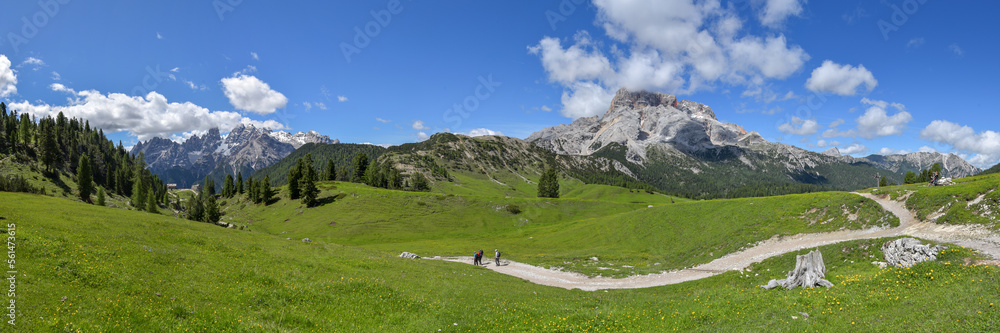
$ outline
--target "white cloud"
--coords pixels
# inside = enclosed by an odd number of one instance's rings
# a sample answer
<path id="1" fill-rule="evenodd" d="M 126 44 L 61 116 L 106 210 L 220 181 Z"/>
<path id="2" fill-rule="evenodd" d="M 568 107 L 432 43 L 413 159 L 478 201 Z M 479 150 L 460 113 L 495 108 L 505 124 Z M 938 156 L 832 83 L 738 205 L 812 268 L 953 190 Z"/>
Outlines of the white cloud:
<path id="1" fill-rule="evenodd" d="M 165 38 L 158 32 L 156 34 L 157 39 L 161 39 L 161 40 Z"/>
<path id="2" fill-rule="evenodd" d="M 804 135 L 810 135 L 815 134 L 819 131 L 820 125 L 813 119 L 806 120 L 793 116 L 790 123 L 786 123 L 779 125 L 778 130 L 785 134 Z"/>
<path id="3" fill-rule="evenodd" d="M 834 128 L 839 126 L 845 123 L 845 120 L 843 119 L 838 119 L 829 124 L 829 128 Z"/>
<path id="4" fill-rule="evenodd" d="M 429 135 L 424 132 L 419 132 L 418 131 L 417 136 L 418 141 L 424 141 L 428 139 L 429 137 Z"/>
<path id="5" fill-rule="evenodd" d="M 841 143 L 837 141 L 829 141 L 829 142 L 825 140 L 820 139 L 822 140 L 818 140 L 816 146 L 820 148 L 831 147 L 835 147 L 841 145 Z"/>
<path id="6" fill-rule="evenodd" d="M 598 10 L 596 23 L 613 39 L 611 45 L 593 41 L 586 32 L 578 32 L 565 47 L 559 39 L 546 37 L 527 49 L 530 53 L 538 56 L 549 80 L 563 87 L 562 115 L 573 118 L 596 115 L 607 109 L 614 92 L 621 88 L 663 91 L 676 94 L 715 89 L 718 83 L 745 87 L 751 92 L 771 79 L 783 79 L 800 70 L 809 57 L 801 47 L 789 44 L 782 33 L 759 37 L 744 29 L 738 11 L 731 6 L 724 7 L 717 1 L 677 0 L 673 1 L 647 0 L 618 1 L 610 0 L 596 0 L 592 3 Z M 779 15 L 777 10 L 769 17 L 786 17 L 791 14 Z M 776 10 L 783 4 L 778 2 L 772 7 Z M 771 99 L 770 96 L 753 95 Z"/>
<path id="7" fill-rule="evenodd" d="M 200 85 L 196 84 L 192 81 L 189 81 L 185 80 L 184 83 L 188 85 L 192 90 L 200 91 L 204 91 L 208 89 L 208 88 L 205 84 Z"/>
<path id="8" fill-rule="evenodd" d="M 926 146 L 926 145 L 921 147 L 917 150 L 920 152 L 929 152 L 934 153 L 932 152 L 937 152 L 937 149 L 933 148 L 934 147 Z"/>
<path id="9" fill-rule="evenodd" d="M 961 47 L 956 44 L 951 44 L 950 46 L 949 44 L 949 49 L 957 55 L 960 56 L 964 55 L 964 51 Z"/>
<path id="10" fill-rule="evenodd" d="M 61 79 L 61 75 L 57 72 L 53 71 L 51 72 L 52 76 L 52 80 L 56 81 L 60 81 Z"/>
<path id="11" fill-rule="evenodd" d="M 423 121 L 419 120 L 416 121 L 414 121 L 411 127 L 416 130 L 426 130 L 430 128 L 425 126 Z"/>
<path id="12" fill-rule="evenodd" d="M 888 115 L 884 106 L 886 103 L 882 101 L 872 101 L 865 99 L 861 102 L 871 105 L 862 116 L 856 119 L 858 125 L 856 135 L 865 138 L 870 139 L 881 136 L 900 135 L 906 128 L 907 124 L 913 120 L 911 114 L 905 111 L 905 107 L 901 104 L 895 103 L 890 104 L 900 112 L 890 116 Z"/>
<path id="13" fill-rule="evenodd" d="M 1000 155 L 1000 133 L 989 130 L 977 133 L 973 128 L 942 120 L 935 120 L 922 130 L 920 134 L 921 139 L 945 144 L 951 146 L 955 149 L 972 153 L 990 155 Z"/>
<path id="14" fill-rule="evenodd" d="M 901 155 L 910 153 L 910 151 L 905 149 L 901 150 L 897 150 L 892 148 L 886 147 L 884 147 L 876 154 L 885 156 L 892 155 Z"/>
<path id="15" fill-rule="evenodd" d="M 503 136 L 502 132 L 490 130 L 491 129 L 481 128 L 477 128 L 465 133 L 461 133 L 459 134 L 464 134 L 471 137 L 486 136 L 492 136 L 494 135 L 499 136 Z"/>
<path id="16" fill-rule="evenodd" d="M 223 85 L 225 94 L 229 99 L 230 103 L 237 109 L 264 115 L 272 113 L 278 109 L 283 108 L 287 105 L 288 99 L 282 94 L 276 91 L 272 90 L 268 84 L 253 76 L 242 75 L 221 79 Z"/>
<path id="17" fill-rule="evenodd" d="M 563 49 L 560 41 L 556 38 L 546 37 L 541 40 L 538 45 L 529 47 L 529 53 L 540 56 L 543 66 L 548 74 L 550 81 L 568 84 L 582 80 L 589 80 L 607 77 L 613 73 L 609 60 L 594 47 L 587 36 L 578 37 L 578 42 L 567 49 Z"/>
<path id="18" fill-rule="evenodd" d="M 561 100 L 564 108 L 559 112 L 564 116 L 575 119 L 581 117 L 593 116 L 604 112 L 610 105 L 615 93 L 594 83 L 588 82 L 580 82 L 569 87 L 562 93 Z"/>
<path id="19" fill-rule="evenodd" d="M 838 148 L 842 155 L 849 155 L 862 154 L 868 151 L 868 147 L 858 143 L 854 143 L 844 148 Z"/>
<path id="20" fill-rule="evenodd" d="M 763 11 L 759 14 L 759 18 L 762 24 L 766 26 L 775 27 L 780 26 L 788 17 L 800 15 L 803 11 L 802 4 L 797 0 L 767 0 Z M 805 3 L 807 0 L 803 0 Z"/>
<path id="21" fill-rule="evenodd" d="M 73 93 L 74 97 L 68 105 L 62 106 L 43 104 L 37 105 L 26 101 L 11 103 L 10 107 L 39 117 L 54 116 L 62 112 L 68 117 L 74 117 L 89 120 L 91 125 L 102 129 L 106 132 L 115 132 L 124 131 L 136 136 L 141 140 L 147 140 L 153 137 L 169 138 L 178 133 L 207 130 L 216 127 L 225 132 L 242 123 L 274 129 L 285 129 L 283 125 L 273 120 L 259 121 L 243 117 L 238 112 L 224 111 L 212 111 L 189 102 L 182 103 L 170 102 L 162 95 L 153 91 L 144 97 L 130 96 L 119 93 L 103 94 L 95 90 L 75 92 L 71 89 L 60 84 L 49 86 L 54 90 Z"/>
<path id="22" fill-rule="evenodd" d="M 251 57 L 255 60 L 259 60 L 259 55 L 255 52 L 251 52 Z"/>
<path id="23" fill-rule="evenodd" d="M 7 97 L 17 93 L 17 78 L 14 72 L 11 68 L 11 61 L 4 55 L 0 54 L 0 97 Z"/>
<path id="24" fill-rule="evenodd" d="M 549 112 L 553 110 L 549 107 L 544 105 L 542 106 L 541 106 L 540 110 L 547 112 Z"/>
<path id="25" fill-rule="evenodd" d="M 876 87 L 878 83 L 871 72 L 862 65 L 855 67 L 848 65 L 839 65 L 830 60 L 825 60 L 822 65 L 814 70 L 811 76 L 806 83 L 806 88 L 814 92 L 829 92 L 844 96 L 856 95 L 858 88 L 864 85 L 866 90 L 870 92 Z"/>
<path id="26" fill-rule="evenodd" d="M 69 88 L 62 84 L 58 83 L 54 83 L 50 85 L 50 89 L 57 92 L 63 92 L 75 95 L 76 93 L 73 89 Z"/>
<path id="27" fill-rule="evenodd" d="M 906 46 L 908 48 L 918 48 L 921 46 L 925 43 L 925 39 L 921 37 L 917 38 L 914 38 L 909 41 Z"/>
<path id="28" fill-rule="evenodd" d="M 392 120 L 388 120 L 380 118 L 377 117 L 376 119 L 375 117 L 376 121 L 383 123 L 390 123 L 391 121 Z"/>
<path id="29" fill-rule="evenodd" d="M 1000 155 L 977 154 L 969 158 L 965 158 L 969 163 L 981 168 L 986 169 L 1000 163 Z"/>
<path id="30" fill-rule="evenodd" d="M 312 104 L 309 102 L 303 102 L 302 104 L 304 107 L 306 111 L 308 111 L 312 108 Z"/>
<path id="31" fill-rule="evenodd" d="M 319 102 L 317 102 L 316 101 L 315 106 L 321 110 L 327 110 L 327 105 L 326 107 L 325 103 Z"/>
<path id="32" fill-rule="evenodd" d="M 348 98 L 345 96 L 337 96 L 338 103 L 339 102 L 344 102 L 348 101 Z"/>
<path id="33" fill-rule="evenodd" d="M 172 72 L 177 73 L 181 70 L 180 69 L 179 67 L 176 67 L 170 70 Z"/>
<path id="34" fill-rule="evenodd" d="M 40 59 L 32 57 L 28 57 L 28 58 L 24 60 L 21 64 L 18 65 L 18 67 L 31 66 L 34 71 L 38 71 L 41 67 L 46 65 L 44 61 Z"/>

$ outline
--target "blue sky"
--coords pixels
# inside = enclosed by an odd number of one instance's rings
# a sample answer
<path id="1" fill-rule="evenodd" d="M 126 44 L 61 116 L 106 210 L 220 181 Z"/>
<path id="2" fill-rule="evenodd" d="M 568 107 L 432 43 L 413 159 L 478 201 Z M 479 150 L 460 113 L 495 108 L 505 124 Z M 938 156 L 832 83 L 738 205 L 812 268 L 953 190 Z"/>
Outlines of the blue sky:
<path id="1" fill-rule="evenodd" d="M 45 115 L 60 112 L 87 119 L 127 145 L 156 136 L 181 139 L 217 126 L 225 131 L 242 122 L 295 132 L 313 130 L 347 142 L 394 144 L 417 141 L 436 132 L 496 133 L 523 138 L 540 129 L 603 113 L 619 87 L 665 92 L 710 105 L 722 121 L 736 123 L 771 140 L 819 151 L 834 147 L 855 155 L 928 150 L 956 153 L 984 168 L 1000 161 L 1000 109 L 991 97 L 1000 90 L 998 48 L 1000 3 L 922 0 L 848 1 L 750 0 L 720 1 L 663 0 L 462 1 L 323 1 L 267 2 L 232 0 L 172 1 L 111 1 L 46 0 L 8 3 L 0 14 L 0 98 L 17 110 Z"/>

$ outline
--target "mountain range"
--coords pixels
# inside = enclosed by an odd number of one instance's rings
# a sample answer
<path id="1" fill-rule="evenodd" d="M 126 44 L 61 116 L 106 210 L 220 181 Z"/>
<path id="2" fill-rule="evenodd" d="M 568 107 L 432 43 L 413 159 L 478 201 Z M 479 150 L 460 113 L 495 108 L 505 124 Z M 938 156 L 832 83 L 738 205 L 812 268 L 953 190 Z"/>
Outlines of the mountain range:
<path id="1" fill-rule="evenodd" d="M 957 178 L 973 175 L 981 171 L 956 155 L 924 152 L 890 156 L 873 155 L 862 158 L 841 155 L 836 148 L 819 153 L 780 143 L 770 142 L 754 131 L 748 131 L 739 125 L 720 121 L 709 106 L 663 93 L 623 89 L 618 91 L 604 115 L 576 119 L 571 123 L 542 129 L 525 139 L 491 136 L 475 138 L 441 132 L 424 142 L 391 147 L 380 158 L 396 165 L 406 173 L 421 172 L 438 181 L 453 181 L 453 177 L 439 177 L 447 171 L 485 176 L 496 185 L 516 188 L 509 180 L 531 184 L 546 164 L 557 164 L 564 175 L 581 181 L 633 187 L 651 187 L 667 193 L 694 198 L 707 198 L 769 195 L 820 190 L 852 190 L 874 185 L 876 175 L 884 176 L 891 182 L 902 183 L 904 173 L 929 168 L 935 163 L 942 164 L 944 176 Z M 157 138 L 136 145 L 132 153 L 142 152 L 150 169 L 166 181 L 186 187 L 207 176 L 219 180 L 226 174 L 242 172 L 246 175 L 273 165 L 301 147 L 310 151 L 322 151 L 323 158 L 333 158 L 343 168 L 359 148 L 328 149 L 322 147 L 338 142 L 313 131 L 293 134 L 240 125 L 224 137 L 215 129 L 201 136 L 194 136 L 182 143 Z M 287 173 L 272 166 L 266 173 L 276 175 Z"/>
<path id="2" fill-rule="evenodd" d="M 227 135 L 222 136 L 218 128 L 213 128 L 203 135 L 194 135 L 181 144 L 168 139 L 156 138 L 136 144 L 131 151 L 133 155 L 142 153 L 149 169 L 168 183 L 174 183 L 181 187 L 188 187 L 202 180 L 205 176 L 215 173 L 244 172 L 248 175 L 253 171 L 272 165 L 290 154 L 296 149 L 307 143 L 317 143 L 332 144 L 339 143 L 339 140 L 332 140 L 327 136 L 311 131 L 305 133 L 299 132 L 294 134 L 241 124 L 231 130 Z"/>

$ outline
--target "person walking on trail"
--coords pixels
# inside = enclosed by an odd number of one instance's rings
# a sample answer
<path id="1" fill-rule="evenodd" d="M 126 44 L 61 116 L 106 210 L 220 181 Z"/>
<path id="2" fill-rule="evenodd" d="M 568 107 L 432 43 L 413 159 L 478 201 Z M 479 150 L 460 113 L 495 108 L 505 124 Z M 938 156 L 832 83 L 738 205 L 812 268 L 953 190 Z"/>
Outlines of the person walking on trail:
<path id="1" fill-rule="evenodd" d="M 496 250 L 495 248 L 495 262 L 496 266 L 500 266 L 500 255 L 501 255 L 497 248 Z"/>
<path id="2" fill-rule="evenodd" d="M 481 249 L 477 252 L 477 256 L 479 265 L 484 265 L 482 261 L 483 255 L 484 257 L 483 250 Z"/>
<path id="3" fill-rule="evenodd" d="M 474 253 L 474 260 L 473 264 L 478 266 L 479 265 L 481 260 L 480 255 L 480 251 L 479 253 L 478 251 Z"/>

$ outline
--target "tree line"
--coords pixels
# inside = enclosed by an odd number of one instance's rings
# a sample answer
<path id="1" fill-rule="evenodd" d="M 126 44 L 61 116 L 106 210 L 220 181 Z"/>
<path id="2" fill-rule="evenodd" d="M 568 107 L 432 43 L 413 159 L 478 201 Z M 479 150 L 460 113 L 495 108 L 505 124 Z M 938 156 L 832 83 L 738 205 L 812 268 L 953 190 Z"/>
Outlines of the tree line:
<path id="1" fill-rule="evenodd" d="M 0 102 L 0 155 L 6 155 L 20 163 L 35 168 L 57 185 L 63 183 L 59 179 L 64 176 L 76 178 L 77 185 L 76 194 L 83 202 L 94 203 L 92 195 L 97 194 L 97 204 L 104 204 L 105 196 L 114 194 L 131 199 L 130 203 L 136 210 L 149 210 L 149 205 L 158 206 L 166 202 L 167 186 L 158 177 L 146 169 L 143 155 L 132 156 L 119 141 L 117 146 L 106 137 L 102 129 L 90 127 L 89 121 L 75 118 L 68 118 L 60 111 L 55 118 L 48 116 L 40 119 L 27 113 L 20 113 L 15 110 L 9 111 L 5 103 Z M 43 193 L 44 189 L 32 187 L 23 177 L 15 175 L 0 181 L 0 190 Z M 63 190 L 68 193 L 74 190 L 63 186 Z"/>

